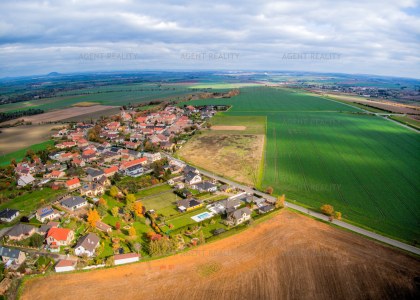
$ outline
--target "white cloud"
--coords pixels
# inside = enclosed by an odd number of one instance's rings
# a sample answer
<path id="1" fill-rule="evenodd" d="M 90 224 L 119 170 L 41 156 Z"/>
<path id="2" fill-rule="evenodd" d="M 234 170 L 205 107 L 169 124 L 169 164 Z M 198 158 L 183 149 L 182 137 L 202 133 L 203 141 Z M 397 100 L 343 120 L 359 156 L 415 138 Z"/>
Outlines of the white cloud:
<path id="1" fill-rule="evenodd" d="M 315 71 L 382 74 L 387 75 L 420 77 L 419 47 L 420 33 L 420 23 L 418 3 L 414 1 L 375 0 L 371 1 L 354 0 L 350 2 L 322 0 L 314 1 L 249 1 L 184 1 L 131 1 L 127 0 L 113 1 L 28 1 L 4 0 L 0 3 L 0 9 L 3 13 L 0 23 L 0 77 L 57 71 L 62 72 L 97 70 L 121 70 L 125 68 L 150 69 L 198 69 L 221 68 L 275 70 L 289 69 Z M 133 48 L 140 57 L 131 63 L 113 60 L 80 64 L 78 56 L 89 51 L 121 53 Z M 241 58 L 222 63 L 181 60 L 181 52 L 236 52 Z M 341 53 L 341 59 L 328 62 L 286 61 L 281 59 L 282 55 L 291 52 Z"/>

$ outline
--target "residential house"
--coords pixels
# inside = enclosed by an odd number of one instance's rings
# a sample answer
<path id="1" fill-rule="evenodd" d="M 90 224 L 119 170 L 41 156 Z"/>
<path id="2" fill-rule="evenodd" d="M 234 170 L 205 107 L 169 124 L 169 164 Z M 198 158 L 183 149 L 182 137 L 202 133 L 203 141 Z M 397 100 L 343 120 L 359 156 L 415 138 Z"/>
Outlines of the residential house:
<path id="1" fill-rule="evenodd" d="M 124 173 L 126 176 L 135 177 L 141 176 L 144 172 L 144 168 L 140 165 L 136 165 L 129 167 L 124 170 Z"/>
<path id="2" fill-rule="evenodd" d="M 116 166 L 112 166 L 103 170 L 104 171 L 104 175 L 109 178 L 110 177 L 114 176 L 118 171 L 118 167 Z"/>
<path id="3" fill-rule="evenodd" d="M 130 167 L 138 165 L 145 166 L 147 163 L 147 158 L 143 157 L 141 158 L 135 159 L 130 161 L 126 161 L 121 163 L 120 168 L 122 170 L 124 170 Z"/>
<path id="4" fill-rule="evenodd" d="M 237 225 L 244 223 L 246 221 L 251 219 L 251 210 L 247 207 L 245 207 L 234 211 L 229 214 L 227 219 L 226 222 L 227 224 L 236 226 Z"/>
<path id="5" fill-rule="evenodd" d="M 31 174 L 26 174 L 28 175 L 23 175 L 19 177 L 18 182 L 17 182 L 19 186 L 23 186 L 22 187 L 32 183 L 36 180 L 35 179 Z"/>
<path id="6" fill-rule="evenodd" d="M 81 185 L 80 180 L 76 177 L 72 179 L 66 181 L 66 186 L 68 190 L 73 190 L 79 188 Z"/>
<path id="7" fill-rule="evenodd" d="M 9 248 L 1 246 L 0 247 L 0 256 L 3 263 L 5 263 L 6 267 L 6 268 L 12 265 L 20 265 L 26 260 L 26 256 L 25 253 L 17 249 Z"/>
<path id="8" fill-rule="evenodd" d="M 102 157 L 104 162 L 109 163 L 113 162 L 114 161 L 119 160 L 121 158 L 121 154 L 117 152 L 107 151 L 103 153 L 101 157 Z"/>
<path id="9" fill-rule="evenodd" d="M 80 191 L 81 196 L 95 197 L 104 193 L 104 187 L 100 184 L 93 182 L 88 182 L 90 183 L 85 183 L 81 186 Z"/>
<path id="10" fill-rule="evenodd" d="M 91 168 L 87 168 L 86 171 L 87 175 L 88 173 L 87 179 L 92 182 L 94 181 L 98 181 L 101 177 L 105 175 L 104 171 L 96 169 Z"/>
<path id="11" fill-rule="evenodd" d="M 217 190 L 217 185 L 214 184 L 208 181 L 205 181 L 192 185 L 192 188 L 197 190 L 200 192 L 216 192 Z"/>
<path id="12" fill-rule="evenodd" d="M 275 209 L 275 206 L 270 204 L 268 205 L 267 205 L 259 207 L 258 212 L 261 214 L 263 214 L 271 211 Z"/>
<path id="13" fill-rule="evenodd" d="M 73 260 L 61 260 L 56 264 L 55 268 L 55 272 L 59 273 L 64 272 L 73 271 L 76 269 L 77 261 Z"/>
<path id="14" fill-rule="evenodd" d="M 193 185 L 198 183 L 202 181 L 202 179 L 200 175 L 193 172 L 188 172 L 185 176 L 185 183 L 190 184 L 188 185 Z"/>
<path id="15" fill-rule="evenodd" d="M 191 172 L 197 174 L 201 173 L 195 168 L 191 166 L 187 165 L 186 164 L 183 170 L 184 174 L 185 175 Z M 171 161 L 171 163 L 177 162 L 175 161 Z"/>
<path id="16" fill-rule="evenodd" d="M 10 240 L 19 241 L 28 238 L 37 232 L 37 228 L 31 225 L 19 223 L 14 226 L 9 230 L 7 231 L 6 235 L 9 239 Z"/>
<path id="17" fill-rule="evenodd" d="M 66 246 L 70 244 L 74 237 L 74 233 L 72 230 L 65 228 L 61 228 L 53 227 L 48 231 L 46 241 L 49 246 L 52 246 L 52 248 L 56 248 L 60 246 Z"/>
<path id="18" fill-rule="evenodd" d="M 74 211 L 83 207 L 87 205 L 88 204 L 87 200 L 81 197 L 77 196 L 72 196 L 61 201 L 60 204 L 64 207 L 70 210 Z"/>
<path id="19" fill-rule="evenodd" d="M 139 261 L 139 255 L 135 253 L 125 253 L 127 254 L 122 254 L 114 255 L 114 263 L 115 265 L 119 265 L 131 263 Z"/>
<path id="20" fill-rule="evenodd" d="M 50 178 L 52 179 L 56 179 L 64 177 L 66 174 L 65 172 L 58 170 L 53 170 L 50 174 Z"/>
<path id="21" fill-rule="evenodd" d="M 112 232 L 112 227 L 100 221 L 97 221 L 96 224 L 96 228 L 101 231 L 103 232 L 110 233 Z"/>
<path id="22" fill-rule="evenodd" d="M 90 233 L 85 236 L 79 239 L 76 245 L 75 250 L 75 254 L 79 256 L 81 256 L 85 255 L 89 257 L 91 257 L 95 254 L 95 249 L 99 246 L 100 242 L 100 238 L 95 234 L 94 233 Z"/>
<path id="23" fill-rule="evenodd" d="M 46 221 L 46 220 L 50 221 L 60 217 L 60 215 L 58 211 L 49 206 L 38 209 L 36 212 L 36 219 L 42 223 Z"/>
<path id="24" fill-rule="evenodd" d="M 177 205 L 179 210 L 182 212 L 193 210 L 203 206 L 204 204 L 203 202 L 199 200 L 194 198 L 189 198 L 191 199 L 184 199 L 177 201 Z"/>
<path id="25" fill-rule="evenodd" d="M 8 223 L 12 221 L 18 217 L 19 216 L 19 212 L 18 210 L 6 208 L 0 211 L 0 220 L 4 222 L 8 222 Z"/>
<path id="26" fill-rule="evenodd" d="M 162 159 L 161 153 L 160 152 L 152 153 L 143 152 L 142 154 L 142 158 L 143 157 L 147 158 L 148 163 L 152 163 L 154 162 Z"/>

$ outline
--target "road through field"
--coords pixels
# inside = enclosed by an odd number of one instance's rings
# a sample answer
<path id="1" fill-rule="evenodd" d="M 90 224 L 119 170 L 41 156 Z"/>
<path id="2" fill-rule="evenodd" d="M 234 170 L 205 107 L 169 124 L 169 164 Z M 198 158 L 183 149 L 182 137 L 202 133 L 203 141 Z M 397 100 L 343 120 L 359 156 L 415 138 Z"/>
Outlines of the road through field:
<path id="1" fill-rule="evenodd" d="M 420 248 L 415 247 L 411 245 L 395 240 L 362 228 L 339 220 L 334 220 L 330 222 L 338 226 L 387 244 L 404 250 L 415 254 L 420 255 Z M 199 168 L 196 168 L 204 175 L 243 190 L 247 192 L 256 194 L 256 195 L 270 199 L 275 199 L 275 198 L 267 194 L 253 189 L 249 187 L 224 178 L 213 173 Z M 286 206 L 293 209 L 305 214 L 316 218 L 325 221 L 329 221 L 329 217 L 309 209 L 290 202 L 286 202 Z M 167 154 L 164 154 L 169 158 L 185 164 L 182 160 L 177 159 Z"/>

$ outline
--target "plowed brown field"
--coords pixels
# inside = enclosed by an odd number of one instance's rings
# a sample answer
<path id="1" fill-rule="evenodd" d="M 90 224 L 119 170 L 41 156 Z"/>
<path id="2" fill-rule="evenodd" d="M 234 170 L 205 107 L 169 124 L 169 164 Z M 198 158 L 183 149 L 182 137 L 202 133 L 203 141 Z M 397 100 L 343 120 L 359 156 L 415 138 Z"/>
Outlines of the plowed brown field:
<path id="1" fill-rule="evenodd" d="M 73 274 L 52 275 L 46 278 L 38 278 L 27 281 L 24 288 L 22 299 L 218 299 L 402 299 L 420 297 L 420 260 L 351 233 L 342 231 L 328 225 L 289 211 L 283 211 L 277 216 L 234 236 L 208 244 L 186 253 L 150 262 L 129 265 L 116 268 Z"/>

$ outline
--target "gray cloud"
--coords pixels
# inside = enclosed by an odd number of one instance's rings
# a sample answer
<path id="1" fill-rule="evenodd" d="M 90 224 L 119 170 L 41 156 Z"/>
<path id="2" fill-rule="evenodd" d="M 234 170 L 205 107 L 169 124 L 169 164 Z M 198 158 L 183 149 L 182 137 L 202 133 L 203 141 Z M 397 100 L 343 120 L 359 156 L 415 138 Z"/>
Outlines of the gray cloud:
<path id="1" fill-rule="evenodd" d="M 420 78 L 420 67 L 419 48 L 420 34 L 419 3 L 415 1 L 328 1 L 324 0 L 314 1 L 216 1 L 133 1 L 126 0 L 114 1 L 20 1 L 2 0 L 0 4 L 0 9 L 3 13 L 0 22 L 0 77 L 44 73 L 53 71 L 64 72 L 107 70 L 176 69 L 224 69 L 299 70 L 329 72 L 366 73 Z M 224 60 L 183 60 L 182 53 L 216 53 L 238 53 L 240 57 Z M 340 53 L 340 58 L 332 60 L 306 60 L 284 59 L 284 53 Z M 88 53 L 113 53 L 113 58 L 83 59 Z M 115 59 L 125 54 L 136 54 L 129 60 Z"/>

